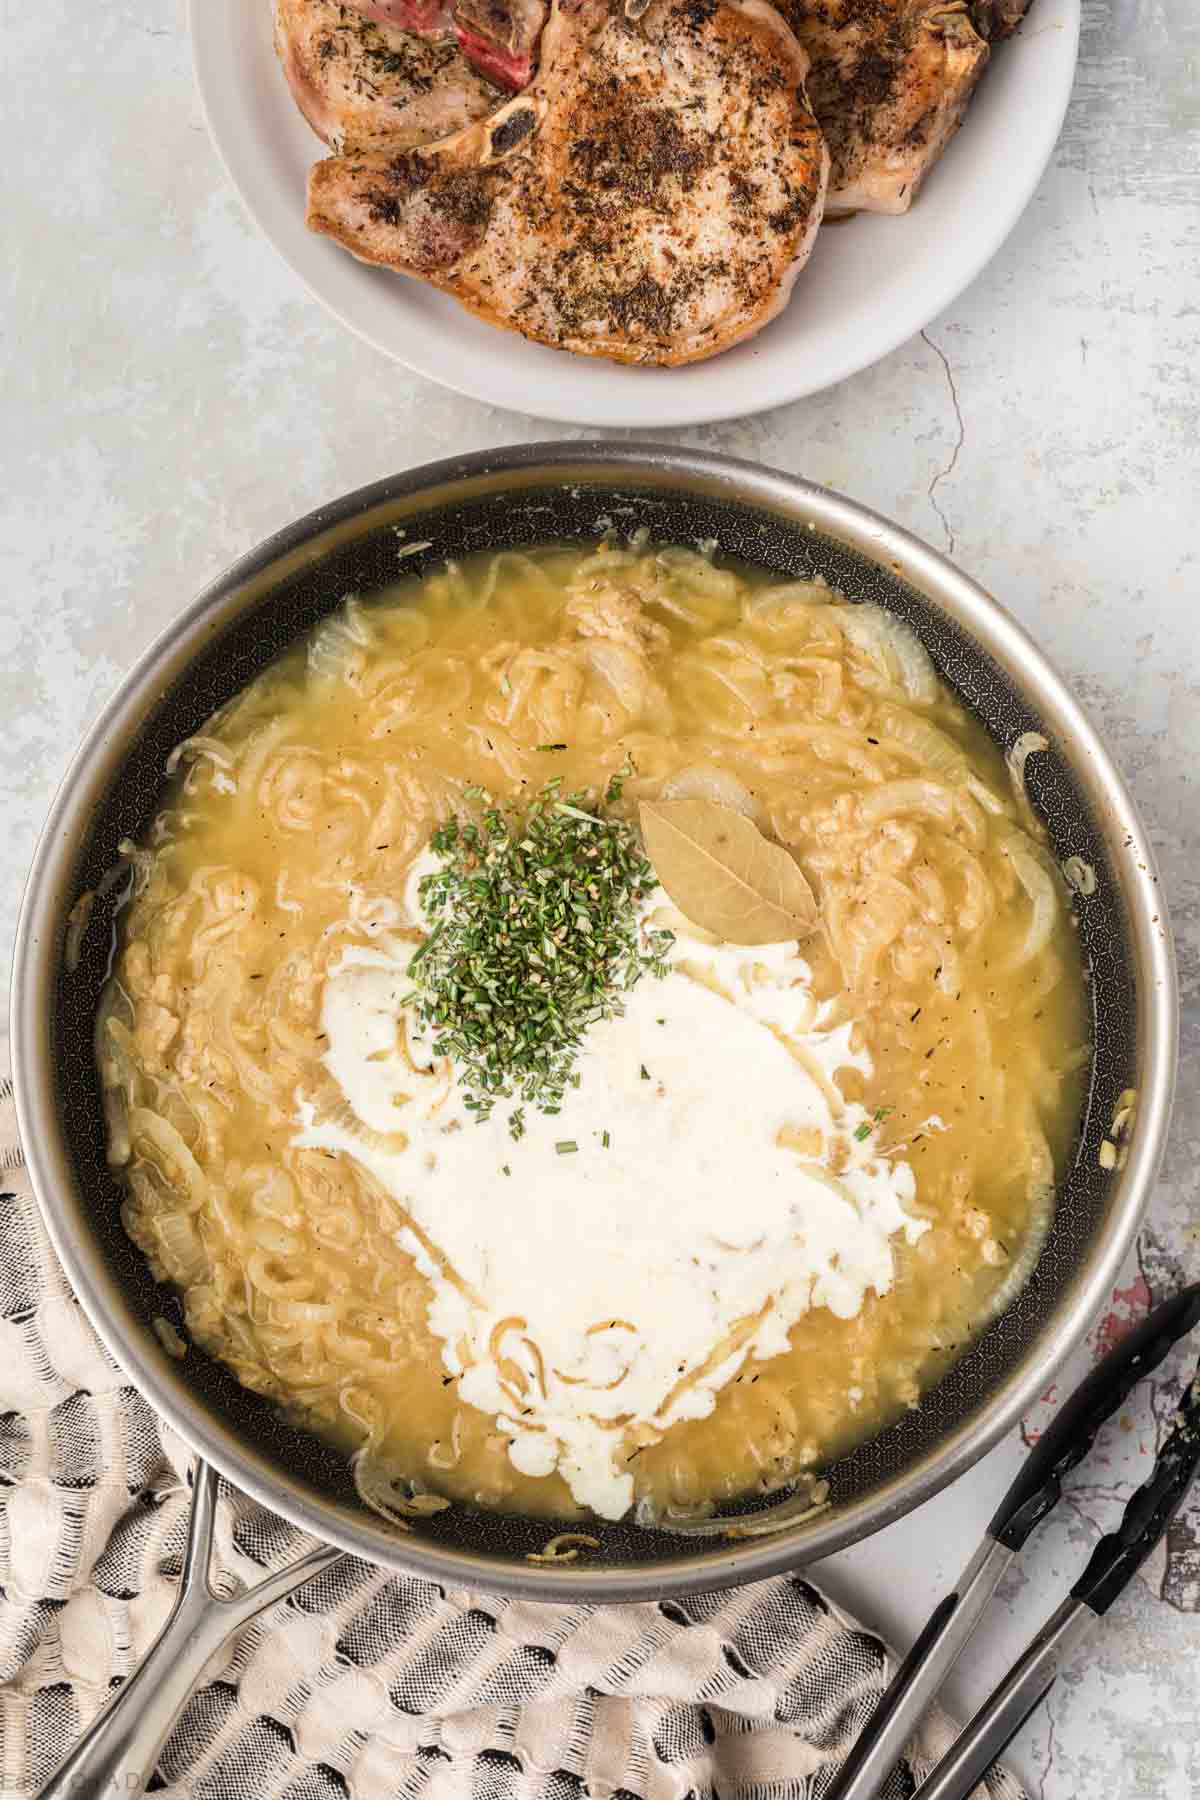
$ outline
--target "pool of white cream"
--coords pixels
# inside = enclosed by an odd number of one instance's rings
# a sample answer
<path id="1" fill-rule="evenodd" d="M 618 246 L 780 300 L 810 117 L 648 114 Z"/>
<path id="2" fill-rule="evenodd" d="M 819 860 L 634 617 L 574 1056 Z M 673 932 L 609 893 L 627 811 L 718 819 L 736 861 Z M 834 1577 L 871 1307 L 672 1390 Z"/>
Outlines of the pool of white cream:
<path id="1" fill-rule="evenodd" d="M 891 1287 L 897 1233 L 913 1242 L 927 1227 L 908 1211 L 916 1189 L 910 1165 L 881 1154 L 872 1117 L 837 1091 L 839 1069 L 871 1070 L 852 1021 L 836 1023 L 813 998 L 809 970 L 795 943 L 752 949 L 712 943 L 681 927 L 665 980 L 646 976 L 624 997 L 624 1013 L 590 1028 L 559 1115 L 526 1109 L 527 1133 L 513 1142 L 505 1101 L 481 1124 L 468 1109 L 449 1065 L 431 1066 L 427 1045 L 412 1037 L 402 1006 L 412 945 L 380 928 L 371 941 L 347 948 L 326 979 L 322 1010 L 327 1066 L 347 1103 L 333 1119 L 300 1093 L 296 1143 L 354 1158 L 399 1201 L 411 1222 L 400 1238 L 431 1284 L 429 1322 L 465 1401 L 498 1419 L 515 1467 L 533 1476 L 559 1471 L 577 1501 L 602 1517 L 619 1518 L 634 1500 L 629 1455 L 682 1419 L 703 1416 L 746 1362 L 780 1355 L 795 1321 L 812 1306 L 853 1317 L 867 1293 Z"/>

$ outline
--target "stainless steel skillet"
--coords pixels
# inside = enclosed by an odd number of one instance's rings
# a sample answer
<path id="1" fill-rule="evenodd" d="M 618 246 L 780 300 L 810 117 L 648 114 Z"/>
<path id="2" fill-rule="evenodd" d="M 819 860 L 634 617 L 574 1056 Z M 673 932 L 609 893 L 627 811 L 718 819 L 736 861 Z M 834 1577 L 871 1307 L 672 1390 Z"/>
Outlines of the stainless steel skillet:
<path id="1" fill-rule="evenodd" d="M 711 1589 L 797 1567 L 865 1536 L 926 1499 L 976 1460 L 1041 1392 L 1106 1295 L 1145 1205 L 1167 1124 L 1175 1056 L 1175 981 L 1169 935 L 1150 850 L 1119 774 L 1068 690 L 1011 617 L 944 559 L 868 510 L 802 481 L 721 457 L 661 446 L 561 443 L 488 453 L 409 472 L 337 501 L 272 538 L 212 585 L 150 649 L 89 733 L 58 795 L 29 879 L 18 935 L 12 1018 L 19 1118 L 35 1186 L 55 1246 L 94 1326 L 144 1394 L 198 1454 L 249 1494 L 335 1547 L 432 1579 L 556 1599 L 629 1600 Z M 821 574 L 852 599 L 874 599 L 913 623 L 945 675 L 1003 745 L 1036 728 L 1051 746 L 1028 764 L 1028 782 L 1059 857 L 1082 856 L 1097 878 L 1077 912 L 1095 994 L 1095 1068 L 1075 1161 L 1063 1180 L 1053 1227 L 1030 1283 L 914 1412 L 830 1468 L 831 1506 L 802 1522 L 776 1516 L 768 1535 L 723 1536 L 720 1521 L 686 1534 L 605 1526 L 596 1556 L 558 1568 L 525 1560 L 547 1537 L 545 1524 L 453 1509 L 402 1537 L 360 1505 L 342 1461 L 193 1349 L 181 1363 L 169 1358 L 151 1327 L 156 1316 L 179 1320 L 174 1296 L 157 1286 L 119 1225 L 119 1194 L 105 1166 L 103 1125 L 91 1052 L 91 1023 L 111 941 L 111 896 L 98 900 L 76 965 L 63 962 L 71 908 L 112 867 L 119 839 L 137 833 L 155 809 L 169 750 L 349 591 L 365 592 L 454 554 L 593 535 L 607 523 L 683 543 L 715 538 L 722 549 L 788 574 Z M 1121 1167 L 1102 1168 L 1099 1153 L 1124 1091 L 1139 1096 Z M 737 1519 L 739 1533 L 766 1521 Z"/>

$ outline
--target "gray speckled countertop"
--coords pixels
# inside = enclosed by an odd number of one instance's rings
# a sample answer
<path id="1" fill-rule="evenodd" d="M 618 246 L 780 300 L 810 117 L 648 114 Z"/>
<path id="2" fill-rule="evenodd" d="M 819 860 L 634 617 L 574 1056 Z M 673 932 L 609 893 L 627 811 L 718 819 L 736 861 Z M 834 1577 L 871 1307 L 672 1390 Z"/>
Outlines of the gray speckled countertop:
<path id="1" fill-rule="evenodd" d="M 136 654 L 201 584 L 265 534 L 331 496 L 408 464 L 464 450 L 554 435 L 535 421 L 490 410 L 414 379 L 344 333 L 305 293 L 248 224 L 210 149 L 194 94 L 181 9 L 165 0 L 7 2 L 3 15 L 7 104 L 4 581 L 0 596 L 0 830 L 0 961 L 6 970 L 19 891 L 48 800 L 75 740 Z M 1184 1010 L 1183 1066 L 1175 1127 L 1141 1247 L 1093 1340 L 1093 1351 L 1183 1273 L 1200 1274 L 1200 810 L 1196 750 L 1200 727 L 1200 9 L 1195 0 L 1087 0 L 1076 96 L 1052 167 L 1011 240 L 958 304 L 885 362 L 825 394 L 780 412 L 685 435 L 687 441 L 762 460 L 847 491 L 947 549 L 1026 623 L 1092 710 L 1129 778 L 1156 846 L 1178 937 Z M 1020 1738 L 1014 1758 L 1040 1800 L 1186 1800 L 1200 1789 L 1200 1500 Z M 1183 1369 L 1177 1360 L 1111 1430 L 950 1693 L 964 1705 L 1042 1618 L 1142 1470 Z M 1016 1436 L 925 1510 L 817 1572 L 840 1599 L 903 1642 L 964 1557 L 1021 1452 Z"/>

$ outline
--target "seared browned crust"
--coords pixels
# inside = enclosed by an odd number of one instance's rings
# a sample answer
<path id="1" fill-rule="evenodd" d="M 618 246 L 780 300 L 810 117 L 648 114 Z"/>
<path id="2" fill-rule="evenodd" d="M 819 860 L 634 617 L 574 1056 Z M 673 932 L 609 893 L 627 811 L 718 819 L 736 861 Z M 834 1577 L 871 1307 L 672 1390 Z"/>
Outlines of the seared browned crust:
<path id="1" fill-rule="evenodd" d="M 989 56 L 988 44 L 976 29 L 968 0 L 776 0 L 811 59 L 808 94 L 829 146 L 832 163 L 828 201 L 829 214 L 862 210 L 897 213 L 907 210 L 922 182 L 959 124 Z M 1009 17 L 1029 0 L 973 0 L 994 22 Z"/>
<path id="2" fill-rule="evenodd" d="M 447 136 L 495 109 L 501 96 L 465 59 L 453 35 L 415 35 L 365 17 L 356 7 L 333 0 L 274 0 L 276 49 L 297 105 L 317 134 L 333 149 L 400 147 Z"/>
<path id="3" fill-rule="evenodd" d="M 362 259 L 431 281 L 487 321 L 557 347 L 634 363 L 678 364 L 711 356 L 755 332 L 781 308 L 810 249 L 823 209 L 829 159 L 803 90 L 808 60 L 775 10 L 763 0 L 655 0 L 635 24 L 618 0 L 559 0 L 543 35 L 540 71 L 531 88 L 487 122 L 423 150 L 332 158 L 316 166 L 310 178 L 308 222 Z"/>

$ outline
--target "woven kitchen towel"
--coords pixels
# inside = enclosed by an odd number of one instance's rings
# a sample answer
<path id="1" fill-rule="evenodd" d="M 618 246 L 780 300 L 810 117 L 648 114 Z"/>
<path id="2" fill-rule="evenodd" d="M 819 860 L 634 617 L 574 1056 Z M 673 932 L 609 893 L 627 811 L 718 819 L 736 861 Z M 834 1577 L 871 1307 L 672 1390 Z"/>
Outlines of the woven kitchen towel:
<path id="1" fill-rule="evenodd" d="M 428 1800 L 691 1800 L 819 1800 L 889 1672 L 886 1647 L 797 1576 L 708 1597 L 613 1608 L 539 1605 L 439 1587 L 347 1558 L 238 1635 L 176 1725 L 155 1783 L 170 1800 L 368 1800 L 419 1795 Z M 0 1793 L 7 1799 L 37 1792 L 81 1730 L 149 1646 L 171 1605 L 186 1534 L 188 1454 L 118 1371 L 88 1326 L 51 1251 L 21 1165 L 8 1081 L 0 1077 L 0 1682 Z M 226 1486 L 217 1531 L 222 1581 L 252 1581 L 311 1545 L 303 1535 Z M 949 1721 L 934 1714 L 885 1790 L 889 1800 L 904 1797 L 952 1737 Z M 1015 1779 L 996 1771 L 978 1800 L 1023 1800 Z"/>

